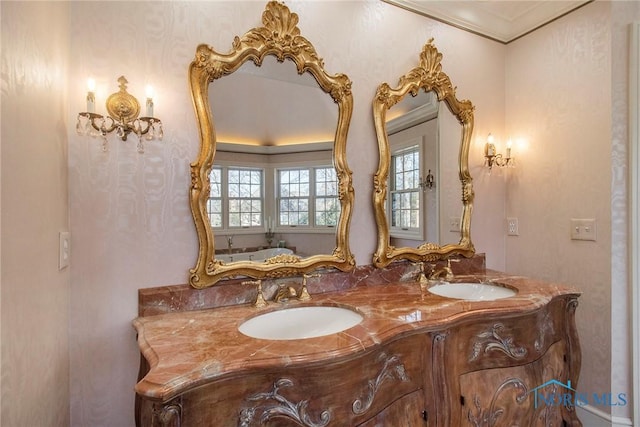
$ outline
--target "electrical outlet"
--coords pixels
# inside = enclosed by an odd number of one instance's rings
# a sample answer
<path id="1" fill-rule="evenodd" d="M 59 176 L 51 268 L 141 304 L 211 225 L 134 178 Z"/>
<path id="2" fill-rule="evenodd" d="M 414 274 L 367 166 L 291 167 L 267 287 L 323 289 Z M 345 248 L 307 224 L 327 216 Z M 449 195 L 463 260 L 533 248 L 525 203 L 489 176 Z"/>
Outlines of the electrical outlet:
<path id="1" fill-rule="evenodd" d="M 70 232 L 59 232 L 59 271 L 69 266 L 70 252 Z"/>
<path id="2" fill-rule="evenodd" d="M 518 219 L 514 217 L 508 217 L 507 220 L 507 235 L 512 236 L 518 236 L 519 234 L 519 230 Z"/>
<path id="3" fill-rule="evenodd" d="M 596 219 L 576 219 L 574 218 L 570 220 L 571 234 L 571 240 L 579 240 L 596 241 Z"/>
<path id="4" fill-rule="evenodd" d="M 452 232 L 460 232 L 461 227 L 460 218 L 461 217 L 451 216 L 449 219 L 449 225 L 450 223 L 449 231 Z"/>

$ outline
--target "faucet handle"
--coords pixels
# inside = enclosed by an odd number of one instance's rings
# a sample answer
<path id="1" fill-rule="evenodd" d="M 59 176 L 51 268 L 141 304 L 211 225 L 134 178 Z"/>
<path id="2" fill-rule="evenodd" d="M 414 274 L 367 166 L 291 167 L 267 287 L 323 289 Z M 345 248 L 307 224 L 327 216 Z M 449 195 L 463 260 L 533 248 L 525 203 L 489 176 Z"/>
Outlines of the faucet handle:
<path id="1" fill-rule="evenodd" d="M 420 274 L 426 275 L 427 274 L 427 270 L 429 270 L 429 274 L 433 274 L 435 272 L 437 265 L 438 264 L 434 262 L 420 261 L 416 263 L 419 267 L 419 270 Z"/>
<path id="2" fill-rule="evenodd" d="M 309 293 L 307 287 L 307 279 L 309 278 L 316 277 L 320 277 L 320 274 L 317 273 L 313 274 L 308 274 L 304 273 L 302 277 L 303 277 L 302 285 L 299 293 L 298 298 L 301 301 L 307 301 L 312 299 L 312 298 Z"/>
<path id="3" fill-rule="evenodd" d="M 264 297 L 262 289 L 262 282 L 259 278 L 258 280 L 250 281 L 244 281 L 240 283 L 243 285 L 257 285 L 257 294 L 255 302 L 253 304 L 254 307 L 259 308 L 267 306 L 267 302 Z"/>
<path id="4" fill-rule="evenodd" d="M 447 258 L 447 265 L 450 270 L 451 268 L 451 262 L 457 263 L 460 262 L 460 259 L 455 259 Z"/>
<path id="5" fill-rule="evenodd" d="M 419 270 L 417 279 L 420 286 L 422 290 L 426 289 L 428 284 L 428 280 L 425 274 L 425 261 L 421 261 L 414 264 L 418 265 Z"/>

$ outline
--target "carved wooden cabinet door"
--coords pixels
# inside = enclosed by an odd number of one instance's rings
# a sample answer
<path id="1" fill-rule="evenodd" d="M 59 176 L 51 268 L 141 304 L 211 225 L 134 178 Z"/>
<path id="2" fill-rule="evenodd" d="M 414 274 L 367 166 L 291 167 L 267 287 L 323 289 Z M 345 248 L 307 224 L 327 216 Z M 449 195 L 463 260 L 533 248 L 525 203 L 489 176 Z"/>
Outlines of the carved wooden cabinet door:
<path id="1" fill-rule="evenodd" d="M 532 365 L 526 365 L 517 367 L 489 369 L 465 374 L 460 377 L 460 389 L 461 393 L 460 404 L 462 425 L 478 427 L 503 426 L 507 427 L 524 426 L 530 426 L 534 408 L 533 400 L 528 398 L 528 393 L 530 386 L 531 378 L 536 376 Z"/>
<path id="2" fill-rule="evenodd" d="M 451 425 L 481 427 L 508 426 L 526 426 L 581 425 L 574 411 L 572 382 L 576 387 L 580 366 L 580 349 L 575 329 L 574 312 L 578 301 L 574 298 L 560 298 L 534 311 L 507 317 L 488 316 L 479 322 L 462 323 L 458 326 L 434 335 L 433 346 L 434 390 L 440 403 L 436 408 L 437 426 L 447 427 Z"/>
<path id="3" fill-rule="evenodd" d="M 564 367 L 565 343 L 560 341 L 551 346 L 542 357 L 528 364 L 504 368 L 487 369 L 468 373 L 461 375 L 459 380 L 460 390 L 460 417 L 463 426 L 484 427 L 526 427 L 542 427 L 562 425 L 562 401 L 557 397 L 563 395 L 563 390 L 558 390 L 558 385 L 553 380 L 564 383 L 566 375 Z M 554 396 L 552 401 L 548 396 Z M 543 386 L 551 381 L 550 385 Z"/>

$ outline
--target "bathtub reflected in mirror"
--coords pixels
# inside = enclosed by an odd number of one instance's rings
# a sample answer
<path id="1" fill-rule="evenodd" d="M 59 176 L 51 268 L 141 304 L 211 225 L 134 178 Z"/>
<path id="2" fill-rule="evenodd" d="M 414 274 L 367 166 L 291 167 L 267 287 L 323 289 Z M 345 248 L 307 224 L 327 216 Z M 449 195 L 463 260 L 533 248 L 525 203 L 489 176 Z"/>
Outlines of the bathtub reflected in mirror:
<path id="1" fill-rule="evenodd" d="M 268 248 L 252 251 L 243 251 L 226 254 L 216 254 L 216 259 L 222 262 L 228 263 L 240 261 L 247 261 L 262 262 L 280 255 L 290 255 L 295 256 L 293 250 L 288 248 Z"/>
<path id="2" fill-rule="evenodd" d="M 260 279 L 299 275 L 321 268 L 334 268 L 348 272 L 356 266 L 348 244 L 348 233 L 354 196 L 351 172 L 346 161 L 346 141 L 353 105 L 350 80 L 345 74 L 327 74 L 322 60 L 308 40 L 302 37 L 297 26 L 298 16 L 281 3 L 268 2 L 262 17 L 263 27 L 254 28 L 233 41 L 231 50 L 223 55 L 207 45 L 198 46 L 195 59 L 189 69 L 189 78 L 201 139 L 199 157 L 191 166 L 191 207 L 199 243 L 198 261 L 190 271 L 189 284 L 198 289 L 211 286 L 224 278 L 244 276 Z M 234 248 L 272 246 L 282 239 L 293 253 L 276 255 L 261 261 L 254 259 L 221 258 L 232 235 Z M 237 72 L 246 82 L 224 94 L 225 78 L 234 79 Z M 274 134 L 278 121 L 290 124 L 290 135 L 278 137 Z M 299 124 L 314 119 L 313 128 L 303 138 L 297 133 Z M 293 70 L 294 77 L 301 77 L 294 89 L 284 88 Z M 244 137 L 240 134 L 247 126 L 257 131 L 253 136 Z M 250 107 L 234 106 L 239 98 L 249 102 Z M 269 81 L 268 87 L 248 86 L 247 80 L 259 84 Z M 301 105 L 314 104 L 312 111 L 304 114 Z M 294 101 L 289 99 L 290 92 L 303 93 Z M 273 110 L 284 112 L 280 117 L 266 115 Z M 222 104 L 215 108 L 214 103 L 219 97 Z M 267 103 L 256 104 L 260 97 Z M 319 102 L 316 93 L 323 97 Z"/>

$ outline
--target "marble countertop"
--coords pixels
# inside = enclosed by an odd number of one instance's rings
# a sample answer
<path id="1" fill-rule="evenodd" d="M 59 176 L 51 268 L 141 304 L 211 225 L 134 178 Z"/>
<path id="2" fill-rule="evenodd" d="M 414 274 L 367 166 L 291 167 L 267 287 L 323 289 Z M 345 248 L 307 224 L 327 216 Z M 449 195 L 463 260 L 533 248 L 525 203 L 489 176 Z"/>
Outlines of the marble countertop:
<path id="1" fill-rule="evenodd" d="M 414 333 L 441 330 L 474 316 L 497 316 L 533 311 L 545 305 L 557 296 L 580 294 L 575 288 L 487 270 L 485 274 L 457 276 L 454 281 L 463 282 L 492 281 L 518 290 L 517 294 L 509 298 L 492 301 L 466 301 L 441 297 L 422 290 L 416 282 L 393 283 L 378 286 L 358 287 L 343 291 L 317 295 L 309 302 L 270 303 L 267 307 L 259 309 L 247 304 L 205 310 L 180 312 L 137 318 L 133 322 L 138 334 L 138 346 L 151 368 L 135 387 L 137 394 L 153 400 L 166 401 L 188 390 L 214 380 L 233 376 L 251 371 L 296 365 L 310 366 L 330 359 L 355 357 L 362 352 L 370 351 L 387 342 Z M 269 311 L 306 305 L 334 305 L 354 308 L 364 316 L 364 320 L 359 324 L 342 332 L 331 335 L 300 340 L 265 340 L 248 337 L 238 331 L 238 326 L 247 319 Z"/>

